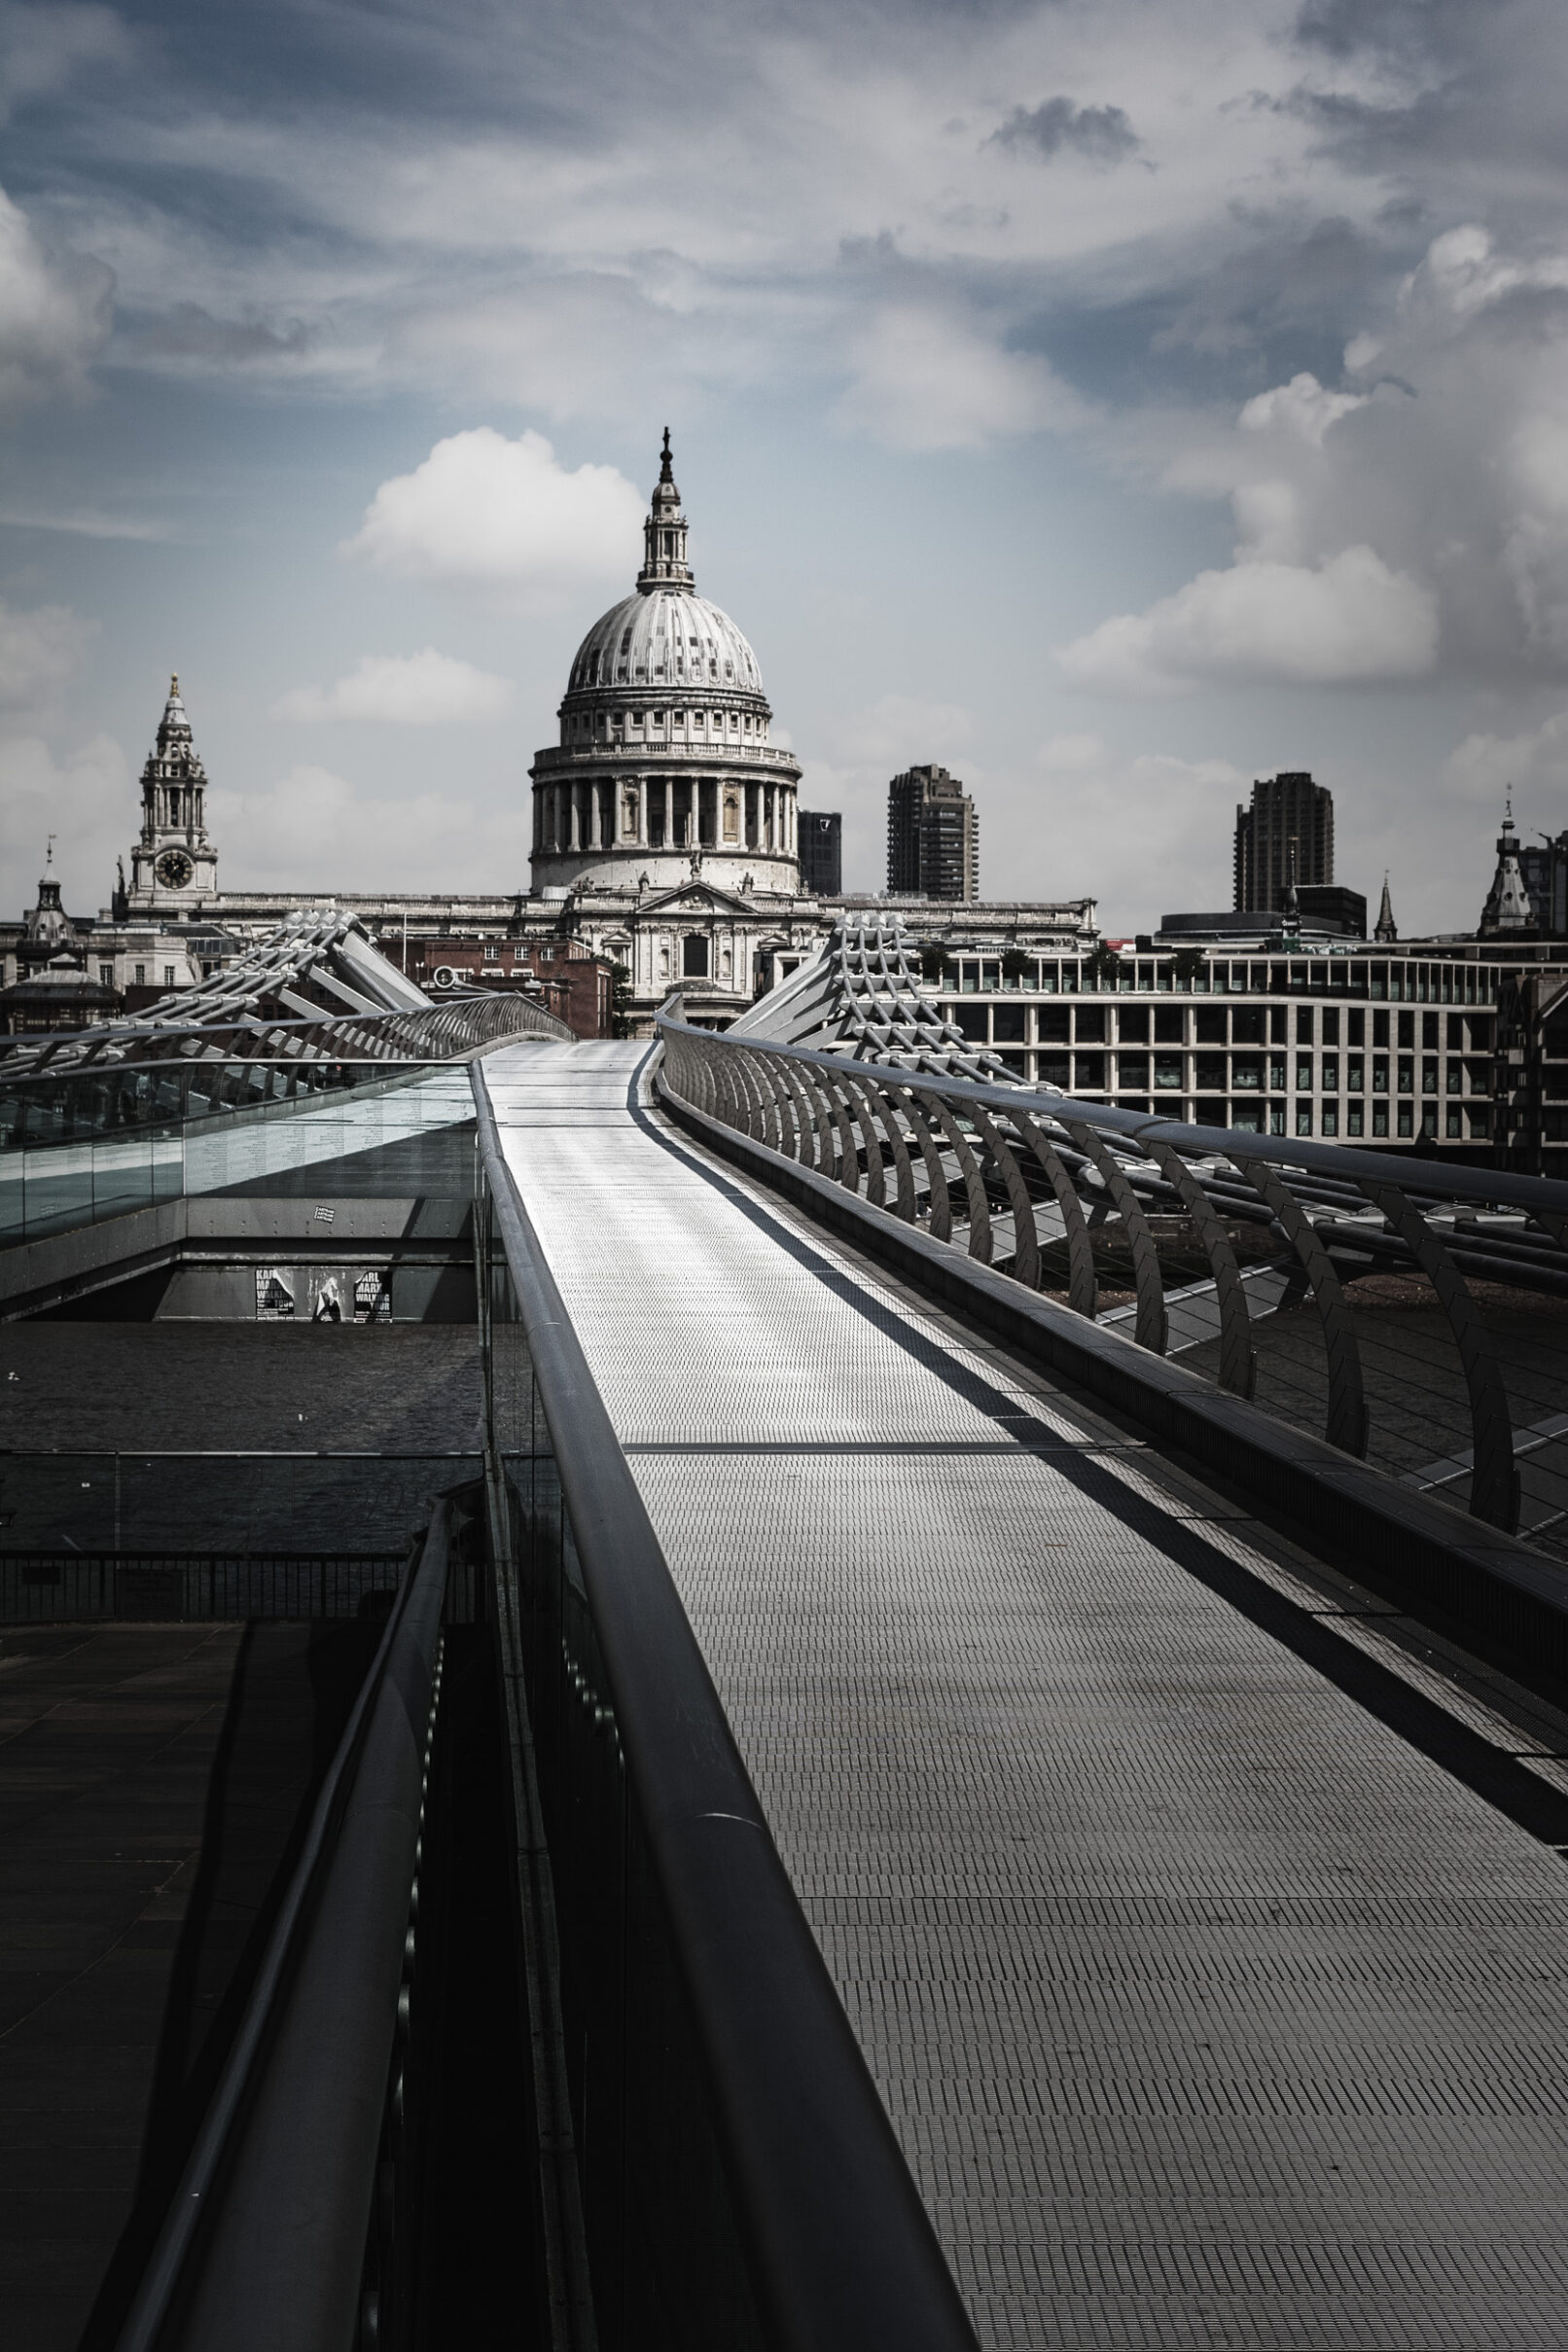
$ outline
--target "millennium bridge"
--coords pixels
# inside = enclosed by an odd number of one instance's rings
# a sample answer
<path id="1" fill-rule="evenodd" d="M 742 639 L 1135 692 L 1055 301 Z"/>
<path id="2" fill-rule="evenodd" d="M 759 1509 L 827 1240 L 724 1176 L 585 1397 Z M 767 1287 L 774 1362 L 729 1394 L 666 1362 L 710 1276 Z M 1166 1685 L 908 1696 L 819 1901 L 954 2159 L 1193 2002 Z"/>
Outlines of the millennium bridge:
<path id="1" fill-rule="evenodd" d="M 130 1025 L 17 1044 L 1 1069 L 0 1799 L 8 1826 L 0 2129 L 9 2173 L 0 2283 L 14 2347 L 1557 2347 L 1568 2312 L 1568 1186 L 1411 1157 L 1184 1126 L 1028 1089 L 941 1020 L 892 927 L 853 925 L 725 1034 L 691 1025 L 674 996 L 647 1043 L 575 1043 L 539 1004 L 474 993 L 431 1008 L 348 920 L 296 921 L 246 964 Z"/>

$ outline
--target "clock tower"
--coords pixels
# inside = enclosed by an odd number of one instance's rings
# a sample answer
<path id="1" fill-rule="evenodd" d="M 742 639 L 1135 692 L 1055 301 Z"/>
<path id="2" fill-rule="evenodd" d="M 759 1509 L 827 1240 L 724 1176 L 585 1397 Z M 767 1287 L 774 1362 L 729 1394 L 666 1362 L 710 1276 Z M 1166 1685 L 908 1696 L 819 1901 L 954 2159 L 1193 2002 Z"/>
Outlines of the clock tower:
<path id="1" fill-rule="evenodd" d="M 132 852 L 132 874 L 126 902 L 131 909 L 175 913 L 195 911 L 216 895 L 216 851 L 209 845 L 205 825 L 206 773 L 193 743 L 191 728 L 175 675 L 158 731 L 156 745 L 142 771 L 142 829 Z"/>

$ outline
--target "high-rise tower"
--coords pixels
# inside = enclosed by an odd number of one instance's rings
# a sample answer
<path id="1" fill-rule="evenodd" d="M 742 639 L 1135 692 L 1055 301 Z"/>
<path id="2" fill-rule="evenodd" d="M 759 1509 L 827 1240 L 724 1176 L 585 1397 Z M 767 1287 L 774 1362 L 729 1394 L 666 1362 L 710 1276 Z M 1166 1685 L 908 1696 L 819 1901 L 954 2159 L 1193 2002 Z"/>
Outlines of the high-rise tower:
<path id="1" fill-rule="evenodd" d="M 888 790 L 888 838 L 887 888 L 890 895 L 909 895 L 947 901 L 978 900 L 978 816 L 973 800 L 944 766 L 914 766 L 891 779 Z"/>
<path id="2" fill-rule="evenodd" d="M 1294 879 L 1302 888 L 1334 883 L 1334 826 L 1332 794 L 1304 771 L 1289 771 L 1254 782 L 1251 808 L 1237 805 L 1234 843 L 1234 909 L 1283 912 L 1292 871 L 1292 847 L 1294 843 Z"/>

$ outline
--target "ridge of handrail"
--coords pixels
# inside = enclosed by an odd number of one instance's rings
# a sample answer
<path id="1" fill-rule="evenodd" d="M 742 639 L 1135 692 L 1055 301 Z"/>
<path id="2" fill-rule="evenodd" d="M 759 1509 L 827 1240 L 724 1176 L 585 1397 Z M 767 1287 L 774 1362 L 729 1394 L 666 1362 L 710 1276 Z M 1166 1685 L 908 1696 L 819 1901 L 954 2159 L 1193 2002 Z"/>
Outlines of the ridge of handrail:
<path id="1" fill-rule="evenodd" d="M 987 1109 L 1023 1109 L 1060 1122 L 1070 1118 L 1139 1144 L 1148 1138 L 1172 1145 L 1186 1156 L 1261 1159 L 1345 1180 L 1398 1181 L 1421 1196 L 1478 1199 L 1568 1214 L 1568 1182 L 1504 1170 L 1473 1169 L 1393 1154 L 1359 1151 L 1338 1145 L 1192 1124 L 1019 1086 L 1002 1087 L 917 1069 L 899 1062 L 856 1059 L 759 1037 L 738 1038 L 729 1050 L 774 1054 L 841 1075 L 863 1075 L 868 1067 L 885 1072 L 903 1087 L 971 1100 Z M 682 1031 L 710 1048 L 727 1046 L 724 1032 L 696 1027 L 661 1011 L 655 1017 L 659 1031 Z"/>
<path id="2" fill-rule="evenodd" d="M 472 1075 L 483 1164 L 593 1619 L 623 1750 L 707 2070 L 765 2325 L 778 2352 L 856 2352 L 869 2343 L 898 2344 L 901 2352 L 976 2352 L 974 2332 L 862 2052 L 786 1871 L 652 1523 L 502 1149 L 482 1069 Z"/>
<path id="3" fill-rule="evenodd" d="M 315 2043 L 314 2063 L 345 2056 L 345 2039 L 331 2016 L 313 2037 L 299 2015 L 311 1993 L 324 2013 L 323 1983 L 346 1977 L 344 1941 L 332 1937 L 326 1900 L 353 1832 L 361 1848 L 354 1907 L 364 1909 L 365 1880 L 375 1881 L 386 1907 L 408 1907 L 404 1856 L 411 1864 L 419 1825 L 417 1762 L 410 1807 L 399 1718 L 410 1728 L 417 1760 L 424 1725 L 411 1722 L 422 1675 L 426 1699 L 446 1578 L 449 1506 L 443 1500 L 405 1574 L 386 1626 L 319 1792 L 301 1854 L 284 1896 L 224 2069 L 116 2343 L 119 2352 L 240 2352 L 287 2344 L 292 2352 L 343 2352 L 353 2341 L 403 1946 L 401 1912 L 390 1963 L 385 2043 L 376 2061 L 374 2030 L 359 2035 L 357 2097 L 338 2100 L 331 2113 L 337 2135 L 309 2128 L 320 2118 L 278 2116 L 288 2035 Z M 259 2189 L 270 2136 L 273 2170 L 283 2154 L 289 2193 Z M 342 1988 L 339 2012 L 365 2012 L 364 1986 Z M 376 1764 L 389 1787 L 374 1795 L 360 1781 Z M 331 2261 L 301 2281 L 326 2238 Z M 303 2282 L 315 2309 L 297 2298 Z"/>

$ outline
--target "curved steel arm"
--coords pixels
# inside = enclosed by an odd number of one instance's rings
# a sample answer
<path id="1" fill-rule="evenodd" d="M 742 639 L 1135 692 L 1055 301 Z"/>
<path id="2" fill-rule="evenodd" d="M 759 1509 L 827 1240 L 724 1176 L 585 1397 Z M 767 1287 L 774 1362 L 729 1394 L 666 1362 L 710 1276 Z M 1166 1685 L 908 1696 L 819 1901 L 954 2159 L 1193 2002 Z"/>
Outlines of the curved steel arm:
<path id="1" fill-rule="evenodd" d="M 1220 1315 L 1219 1385 L 1230 1392 L 1250 1399 L 1255 1391 L 1257 1362 L 1251 1336 L 1249 1310 L 1234 1253 L 1214 1208 L 1190 1167 L 1169 1145 L 1149 1138 L 1144 1147 L 1179 1194 L 1205 1250 L 1213 1273 Z"/>
<path id="2" fill-rule="evenodd" d="M 1066 1129 L 1076 1147 L 1088 1158 L 1102 1178 L 1113 1202 L 1126 1225 L 1132 1259 L 1136 1296 L 1135 1342 L 1162 1356 L 1168 1345 L 1168 1325 L 1158 1254 L 1147 1219 L 1126 1175 L 1093 1129 L 1080 1122 L 1065 1122 Z"/>
<path id="3" fill-rule="evenodd" d="M 916 1211 L 914 1177 L 908 1145 L 900 1123 L 898 1101 L 888 1088 L 869 1078 L 860 1082 L 885 1133 L 894 1162 L 897 1196 L 891 1205 L 893 1211 L 904 1223 L 914 1224 Z"/>
<path id="4" fill-rule="evenodd" d="M 976 1110 L 976 1123 L 1001 1170 L 1015 1223 L 1015 1257 L 1012 1270 L 1016 1278 L 1033 1290 L 1040 1287 L 1040 1253 L 1032 1203 L 1014 1154 L 989 1113 Z"/>
<path id="5" fill-rule="evenodd" d="M 1305 1273 L 1322 1324 L 1328 1368 L 1329 1395 L 1326 1436 L 1329 1443 L 1361 1459 L 1366 1455 L 1370 1432 L 1359 1349 L 1337 1274 L 1316 1229 L 1274 1169 L 1257 1160 L 1236 1161 L 1289 1239 Z"/>
<path id="6" fill-rule="evenodd" d="M 948 1241 L 951 1235 L 951 1210 L 947 1176 L 917 1095 L 912 1088 L 906 1087 L 899 1090 L 925 1165 L 928 1184 L 928 1228 L 934 1239 Z"/>
<path id="7" fill-rule="evenodd" d="M 1012 1113 L 1012 1123 L 1033 1153 L 1051 1188 L 1063 1220 L 1068 1256 L 1069 1304 L 1072 1310 L 1092 1320 L 1097 1307 L 1097 1285 L 1092 1247 L 1083 1204 L 1064 1162 L 1032 1118 L 1024 1112 Z"/>
<path id="8" fill-rule="evenodd" d="M 869 1205 L 879 1208 L 886 1204 L 886 1185 L 885 1164 L 873 1111 L 871 1087 L 858 1075 L 853 1079 L 845 1078 L 840 1082 L 841 1089 L 850 1102 L 865 1157 L 865 1194 Z"/>
<path id="9" fill-rule="evenodd" d="M 982 1179 L 973 1151 L 946 1106 L 938 1095 L 921 1089 L 918 1100 L 936 1120 L 958 1160 L 966 1190 L 969 1211 L 969 1231 L 968 1254 L 985 1265 L 991 1264 L 992 1242 L 989 1211 Z"/>
<path id="10" fill-rule="evenodd" d="M 1450 1326 L 1457 1347 L 1470 1400 L 1473 1439 L 1472 1515 L 1513 1534 L 1517 1528 L 1520 1498 L 1509 1405 L 1495 1355 L 1466 1285 L 1440 1239 L 1397 1185 L 1364 1182 L 1361 1189 L 1406 1244 L 1431 1281 Z"/>

